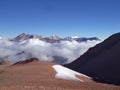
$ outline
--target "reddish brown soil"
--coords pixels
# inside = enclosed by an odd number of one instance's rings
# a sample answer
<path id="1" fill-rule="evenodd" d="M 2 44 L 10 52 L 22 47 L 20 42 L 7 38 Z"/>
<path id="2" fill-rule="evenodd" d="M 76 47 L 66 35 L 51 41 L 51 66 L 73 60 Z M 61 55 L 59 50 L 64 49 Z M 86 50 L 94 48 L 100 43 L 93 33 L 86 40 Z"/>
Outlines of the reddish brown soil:
<path id="1" fill-rule="evenodd" d="M 109 85 L 105 84 L 97 83 L 87 78 L 82 77 L 78 77 L 81 78 L 86 82 L 72 81 L 68 80 L 56 79 L 55 76 L 56 72 L 53 70 L 52 65 L 55 65 L 52 63 L 44 62 L 40 62 L 34 61 L 36 62 L 32 62 L 24 64 L 8 65 L 0 65 L 0 90 L 120 90 L 120 87 Z"/>

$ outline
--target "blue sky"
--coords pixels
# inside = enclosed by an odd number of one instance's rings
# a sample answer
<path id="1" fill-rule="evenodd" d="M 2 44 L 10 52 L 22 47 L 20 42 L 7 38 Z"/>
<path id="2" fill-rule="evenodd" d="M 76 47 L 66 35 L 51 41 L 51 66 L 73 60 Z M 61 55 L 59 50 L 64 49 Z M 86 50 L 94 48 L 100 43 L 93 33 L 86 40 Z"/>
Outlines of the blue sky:
<path id="1" fill-rule="evenodd" d="M 89 37 L 96 36 L 103 39 L 114 33 L 119 32 L 120 32 L 120 0 L 0 0 L 0 36 L 5 37 L 14 37 L 21 33 L 38 34 L 46 36 L 49 36 L 54 34 L 58 35 L 62 37 L 74 35 L 77 35 L 81 37 Z"/>

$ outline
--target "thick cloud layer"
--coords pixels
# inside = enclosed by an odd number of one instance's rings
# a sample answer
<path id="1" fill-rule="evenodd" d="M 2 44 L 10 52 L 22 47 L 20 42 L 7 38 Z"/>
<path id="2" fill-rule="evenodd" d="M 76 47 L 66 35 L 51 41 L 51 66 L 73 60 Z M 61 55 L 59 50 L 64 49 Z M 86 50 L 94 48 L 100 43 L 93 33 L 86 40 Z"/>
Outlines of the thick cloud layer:
<path id="1" fill-rule="evenodd" d="M 69 63 L 76 59 L 77 58 L 85 52 L 91 47 L 92 47 L 101 41 L 90 41 L 84 42 L 68 41 L 62 41 L 58 43 L 47 43 L 47 42 L 36 39 L 28 39 L 30 40 L 26 40 L 21 42 L 14 42 L 7 40 L 0 40 L 0 60 L 8 60 L 13 62 L 14 63 L 20 60 L 23 60 L 35 57 L 41 60 L 41 61 L 45 61 L 56 62 L 62 64 Z"/>

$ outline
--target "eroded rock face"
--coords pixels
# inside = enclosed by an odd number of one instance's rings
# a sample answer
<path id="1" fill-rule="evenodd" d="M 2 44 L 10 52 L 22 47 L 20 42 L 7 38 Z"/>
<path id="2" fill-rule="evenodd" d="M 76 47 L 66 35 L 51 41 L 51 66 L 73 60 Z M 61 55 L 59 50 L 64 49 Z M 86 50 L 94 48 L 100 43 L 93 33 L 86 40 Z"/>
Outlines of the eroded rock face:
<path id="1" fill-rule="evenodd" d="M 67 65 L 66 66 L 72 69 L 87 75 L 93 77 L 94 80 L 107 83 L 115 84 L 120 85 L 120 69 L 119 71 L 120 67 L 120 33 L 116 33 L 118 34 L 115 34 L 111 36 L 107 39 L 105 40 L 101 43 L 92 48 L 91 48 L 83 55 L 73 62 Z"/>

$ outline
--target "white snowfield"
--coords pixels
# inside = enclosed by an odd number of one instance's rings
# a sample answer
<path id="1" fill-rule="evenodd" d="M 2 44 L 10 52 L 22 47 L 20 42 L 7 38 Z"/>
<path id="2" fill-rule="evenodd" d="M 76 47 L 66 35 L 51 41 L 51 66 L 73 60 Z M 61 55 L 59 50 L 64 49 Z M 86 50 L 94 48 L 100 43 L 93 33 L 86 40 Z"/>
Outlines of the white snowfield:
<path id="1" fill-rule="evenodd" d="M 56 72 L 55 78 L 61 79 L 72 80 L 84 82 L 83 80 L 77 77 L 76 78 L 76 74 L 78 76 L 86 77 L 87 78 L 91 78 L 83 74 L 77 72 L 69 69 L 60 65 L 54 65 L 52 66 Z"/>

